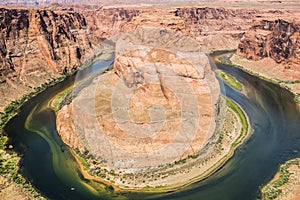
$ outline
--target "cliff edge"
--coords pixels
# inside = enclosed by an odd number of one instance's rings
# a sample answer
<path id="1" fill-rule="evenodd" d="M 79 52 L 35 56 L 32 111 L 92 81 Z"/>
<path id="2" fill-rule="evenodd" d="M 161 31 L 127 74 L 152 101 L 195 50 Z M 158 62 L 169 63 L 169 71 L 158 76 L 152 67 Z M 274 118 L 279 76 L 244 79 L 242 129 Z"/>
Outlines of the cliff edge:
<path id="1" fill-rule="evenodd" d="M 278 63 L 289 63 L 300 64 L 300 23 L 290 22 L 280 19 L 272 21 L 266 20 L 256 21 L 244 35 L 240 42 L 238 46 L 237 54 L 245 58 L 252 60 L 258 60 L 269 57 Z"/>
<path id="2" fill-rule="evenodd" d="M 94 49 L 99 45 L 100 40 L 89 34 L 86 28 L 86 22 L 84 16 L 75 12 L 28 9 L 18 9 L 0 8 L 0 64 L 1 62 L 0 71 L 0 94 L 1 98 L 0 107 L 2 111 L 6 105 L 13 100 L 21 98 L 23 94 L 33 91 L 33 89 L 50 80 L 58 77 L 79 67 L 85 59 L 89 57 Z"/>

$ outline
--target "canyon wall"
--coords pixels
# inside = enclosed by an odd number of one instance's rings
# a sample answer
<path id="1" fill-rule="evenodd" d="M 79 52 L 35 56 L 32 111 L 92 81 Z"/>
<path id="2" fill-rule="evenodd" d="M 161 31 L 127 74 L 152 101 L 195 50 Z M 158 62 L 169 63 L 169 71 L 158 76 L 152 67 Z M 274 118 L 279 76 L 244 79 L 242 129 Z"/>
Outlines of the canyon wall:
<path id="1" fill-rule="evenodd" d="M 258 60 L 269 57 L 279 63 L 285 62 L 286 63 L 293 63 L 300 64 L 300 23 L 293 22 L 289 22 L 284 20 L 279 19 L 273 21 L 265 20 L 257 21 L 251 26 L 249 30 L 244 36 L 241 40 L 238 46 L 237 54 L 242 57 L 252 60 Z"/>
<path id="2" fill-rule="evenodd" d="M 0 8 L 0 33 L 1 37 L 0 42 L 0 81 L 1 111 L 10 102 L 21 97 L 25 93 L 33 90 L 33 88 L 38 86 L 52 78 L 54 78 L 79 67 L 82 62 L 100 42 L 100 40 L 89 34 L 86 28 L 86 22 L 83 15 L 73 12 L 52 11 L 48 10 L 22 9 L 14 9 Z"/>
<path id="3" fill-rule="evenodd" d="M 82 13 L 87 21 L 88 25 L 88 29 L 89 29 L 91 33 L 102 38 L 107 38 L 118 33 L 122 31 L 124 31 L 124 26 L 128 23 L 135 17 L 139 14 L 139 10 L 133 9 L 114 8 L 104 9 L 101 8 L 99 9 L 77 11 Z"/>
<path id="4" fill-rule="evenodd" d="M 91 56 L 101 43 L 101 39 L 110 37 L 120 32 L 134 30 L 140 27 L 159 27 L 170 30 L 179 31 L 185 35 L 194 38 L 200 45 L 203 52 L 226 49 L 235 49 L 238 45 L 239 41 L 247 30 L 254 19 L 279 16 L 281 15 L 292 16 L 287 10 L 280 11 L 268 10 L 215 8 L 201 7 L 177 8 L 172 6 L 163 8 L 159 7 L 111 8 L 104 8 L 99 5 L 86 5 L 74 4 L 69 7 L 58 4 L 52 4 L 46 9 L 17 9 L 0 8 L 0 32 L 1 36 L 0 41 L 0 93 L 1 97 L 0 112 L 11 101 L 21 98 L 23 94 L 32 91 L 34 87 L 39 86 L 43 83 L 62 74 L 76 69 L 86 58 Z M 252 45 L 257 45 L 252 54 L 250 49 L 246 50 L 246 46 L 253 34 L 248 32 L 244 37 L 239 47 L 239 52 L 248 58 L 256 59 L 260 56 L 269 55 L 279 61 L 289 54 L 289 59 L 298 60 L 297 45 L 293 50 L 288 46 L 292 43 L 297 43 L 295 34 L 299 27 L 294 25 L 281 25 L 277 32 L 272 34 L 277 37 L 278 42 L 272 43 L 261 37 L 261 42 Z M 271 51 L 265 46 L 263 51 L 260 46 L 264 42 L 270 44 Z M 285 36 L 281 34 L 286 27 L 292 31 Z M 259 23 L 256 28 L 252 28 L 254 32 L 265 25 Z M 283 47 L 286 52 L 276 53 Z M 277 27 L 268 21 L 270 27 Z"/>
<path id="5" fill-rule="evenodd" d="M 16 9 L 0 8 L 0 18 L 1 22 L 0 29 L 0 60 L 1 64 L 0 69 L 0 96 L 2 97 L 0 101 L 0 113 L 12 101 L 21 98 L 24 94 L 32 91 L 37 87 L 53 78 L 58 77 L 66 73 L 77 69 L 84 61 L 93 56 L 95 52 L 99 52 L 99 47 L 103 39 L 121 31 L 124 24 L 129 21 L 139 13 L 135 11 L 120 9 L 100 9 L 75 11 L 71 9 L 42 10 L 36 9 Z"/>
<path id="6" fill-rule="evenodd" d="M 274 81 L 278 83 L 295 94 L 295 101 L 300 103 L 300 22 L 296 20 L 299 19 L 299 14 L 295 13 L 294 19 L 284 20 L 280 19 L 268 20 L 261 20 L 255 21 L 249 29 L 244 35 L 239 44 L 236 54 L 231 57 L 231 62 L 236 65 L 242 66 L 246 69 L 254 73 Z"/>
<path id="7" fill-rule="evenodd" d="M 243 34 L 248 28 L 252 21 L 256 17 L 258 10 L 231 9 L 201 7 L 195 8 L 178 8 L 173 14 L 185 20 L 189 27 L 190 31 L 203 48 L 204 51 L 208 51 L 226 49 L 233 49 L 237 47 L 239 41 Z"/>
<path id="8" fill-rule="evenodd" d="M 258 9 L 250 8 L 226 8 L 218 7 L 220 8 L 200 7 L 189 7 L 185 8 L 177 8 L 174 13 L 174 15 L 184 19 L 189 28 L 191 33 L 196 39 L 203 48 L 202 49 L 207 52 L 215 50 L 221 50 L 236 49 L 241 39 L 255 20 L 268 19 L 272 20 L 272 19 L 280 17 L 284 17 L 285 20 L 292 20 L 298 16 L 299 16 L 297 12 L 287 9 L 277 10 L 279 9 L 265 8 Z"/>

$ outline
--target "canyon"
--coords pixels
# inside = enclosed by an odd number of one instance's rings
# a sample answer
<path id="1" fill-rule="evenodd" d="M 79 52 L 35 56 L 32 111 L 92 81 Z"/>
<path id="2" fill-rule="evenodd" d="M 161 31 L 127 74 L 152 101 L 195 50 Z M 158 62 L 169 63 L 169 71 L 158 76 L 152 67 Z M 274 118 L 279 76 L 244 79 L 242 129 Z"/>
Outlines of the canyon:
<path id="1" fill-rule="evenodd" d="M 82 14 L 72 11 L 56 10 L 58 11 L 31 9 L 15 9 L 1 8 L 0 12 L 1 26 L 1 35 L 0 48 L 1 52 L 0 85 L 0 94 L 2 97 L 0 103 L 0 111 L 2 112 L 9 103 L 20 98 L 25 94 L 31 92 L 42 84 L 51 80 L 75 71 L 80 66 L 91 61 L 95 57 L 103 53 L 100 47 L 103 36 L 119 32 L 123 21 L 128 21 L 137 13 L 129 14 L 121 9 L 116 10 L 116 15 L 108 18 L 106 23 L 101 19 L 105 16 L 111 16 L 109 13 L 113 13 L 115 10 L 100 11 L 96 21 L 95 18 L 89 19 L 95 14 L 87 12 L 87 18 Z M 96 30 L 91 22 L 100 21 L 105 28 L 96 26 Z M 90 24 L 87 28 L 86 18 L 90 20 Z M 100 27 L 101 33 L 97 34 L 97 32 Z M 107 29 L 113 32 L 106 33 Z M 113 30 L 114 26 L 116 26 L 116 30 Z M 115 25 L 114 21 L 119 24 Z M 124 13 L 119 15 L 117 13 Z"/>
<path id="2" fill-rule="evenodd" d="M 94 79 L 92 84 L 83 89 L 70 104 L 63 107 L 57 114 L 57 130 L 63 141 L 71 147 L 78 150 L 81 155 L 87 152 L 89 156 L 96 158 L 90 170 L 95 174 L 111 171 L 118 174 L 106 177 L 125 187 L 136 188 L 136 183 L 141 187 L 158 187 L 167 183 L 176 184 L 179 178 L 184 182 L 200 173 L 198 169 L 190 167 L 186 172 L 184 163 L 169 170 L 164 167 L 172 162 L 182 162 L 200 152 L 210 142 L 216 129 L 217 113 L 220 91 L 217 80 L 210 68 L 209 60 L 206 54 L 218 50 L 238 49 L 230 59 L 231 63 L 242 66 L 247 70 L 278 82 L 289 89 L 297 96 L 300 92 L 300 60 L 299 11 L 288 6 L 281 9 L 277 7 L 237 7 L 224 3 L 224 7 L 214 4 L 210 7 L 205 6 L 165 5 L 139 6 L 135 5 L 129 7 L 73 4 L 69 6 L 58 4 L 51 4 L 47 7 L 31 8 L 0 8 L 0 56 L 0 112 L 3 112 L 9 103 L 36 89 L 46 82 L 66 76 L 91 63 L 99 56 L 105 53 L 104 42 L 115 44 L 115 60 L 113 69 Z M 231 133 L 230 137 L 236 139 L 241 129 L 237 115 L 229 109 L 225 112 L 233 126 L 231 130 L 223 130 Z M 234 142 L 225 137 L 226 145 L 210 150 L 216 155 L 226 156 Z M 140 177 L 148 169 L 154 169 L 154 174 L 160 172 L 161 176 L 152 181 L 153 174 L 147 174 L 148 178 L 138 179 L 133 183 L 128 175 L 134 172 Z M 184 130 L 180 130 L 180 118 L 185 120 Z M 177 170 L 185 172 L 175 176 L 167 176 Z M 176 147 L 165 147 L 171 140 Z M 183 117 L 181 101 L 186 103 Z M 195 166 L 204 166 L 203 161 L 195 164 Z M 219 161 L 211 157 L 211 164 Z M 154 140 L 148 140 L 157 133 Z M 157 167 L 164 170 L 155 171 Z M 167 158 L 165 152 L 171 156 Z M 226 150 L 218 152 L 222 148 Z"/>
<path id="3" fill-rule="evenodd" d="M 1 36 L 1 59 L 0 80 L 1 84 L 0 91 L 1 95 L 0 112 L 11 102 L 20 98 L 23 94 L 31 92 L 43 83 L 75 70 L 82 64 L 101 54 L 100 44 L 102 40 L 120 32 L 133 30 L 141 26 L 158 27 L 179 31 L 184 34 L 197 40 L 203 52 L 211 52 L 215 50 L 235 49 L 239 45 L 239 41 L 248 29 L 254 19 L 271 18 L 286 16 L 287 20 L 291 20 L 293 11 L 288 8 L 279 10 L 267 9 L 262 10 L 241 8 L 210 8 L 206 7 L 196 8 L 186 8 L 167 6 L 138 7 L 124 8 L 103 8 L 103 6 L 74 5 L 67 8 L 59 4 L 49 6 L 48 10 L 28 8 L 1 8 Z"/>
<path id="4" fill-rule="evenodd" d="M 23 94 L 29 93 L 30 91 L 51 79 L 55 78 L 74 70 L 82 64 L 84 59 L 88 58 L 94 49 L 98 46 L 99 40 L 88 33 L 86 29 L 86 22 L 84 18 L 81 14 L 75 13 L 56 12 L 48 10 L 20 9 L 13 9 L 1 8 L 0 12 L 1 24 L 1 61 L 0 78 L 1 86 L 0 91 L 1 97 L 1 112 L 5 108 L 8 103 L 14 100 L 21 98 Z"/>

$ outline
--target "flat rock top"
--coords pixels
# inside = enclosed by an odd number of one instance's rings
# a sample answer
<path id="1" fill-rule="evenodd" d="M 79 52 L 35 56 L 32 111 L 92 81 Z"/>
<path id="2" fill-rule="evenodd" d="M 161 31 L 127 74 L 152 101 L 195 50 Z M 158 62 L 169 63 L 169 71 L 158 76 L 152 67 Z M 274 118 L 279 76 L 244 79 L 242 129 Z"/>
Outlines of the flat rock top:
<path id="1" fill-rule="evenodd" d="M 173 162 L 189 155 L 198 153 L 208 142 L 215 130 L 216 107 L 219 96 L 219 84 L 210 68 L 208 59 L 194 40 L 178 33 L 162 29 L 140 28 L 132 32 L 119 36 L 116 42 L 116 56 L 113 70 L 95 78 L 91 84 L 83 90 L 68 107 L 61 110 L 58 115 L 58 127 L 67 126 L 75 126 L 73 136 L 80 139 L 81 144 L 100 160 L 105 160 L 106 167 L 127 171 L 155 167 Z M 64 131 L 58 130 L 64 140 Z M 64 141 L 72 146 L 72 140 Z M 69 117 L 73 118 L 71 123 Z"/>

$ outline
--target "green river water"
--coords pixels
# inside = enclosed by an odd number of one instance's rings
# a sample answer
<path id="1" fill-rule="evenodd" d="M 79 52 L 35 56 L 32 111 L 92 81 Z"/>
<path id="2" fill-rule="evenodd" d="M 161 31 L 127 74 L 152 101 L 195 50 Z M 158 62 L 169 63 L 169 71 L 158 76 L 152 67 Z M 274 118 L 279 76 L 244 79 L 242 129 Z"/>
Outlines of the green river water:
<path id="1" fill-rule="evenodd" d="M 165 194 L 147 194 L 137 193 L 117 194 L 108 187 L 100 183 L 84 179 L 74 158 L 67 147 L 61 140 L 56 131 L 55 112 L 47 107 L 49 100 L 58 93 L 74 83 L 75 76 L 71 76 L 64 81 L 50 88 L 33 98 L 21 107 L 20 113 L 7 124 L 5 131 L 9 137 L 9 144 L 13 145 L 15 150 L 22 155 L 20 172 L 47 198 L 60 200 L 65 199 L 79 200 L 90 199 L 167 199 L 224 200 L 251 200 L 259 198 L 260 187 L 267 183 L 277 171 L 280 165 L 291 158 L 300 157 L 300 113 L 295 104 L 291 93 L 275 85 L 248 74 L 238 69 L 217 62 L 215 67 L 221 69 L 230 74 L 243 84 L 247 95 L 240 93 L 225 85 L 222 94 L 232 99 L 240 105 L 248 116 L 252 127 L 254 131 L 248 140 L 237 149 L 233 157 L 219 170 L 210 177 L 181 190 Z M 82 77 L 100 73 L 113 63 L 112 59 L 107 61 L 98 61 L 88 68 L 80 72 Z"/>

